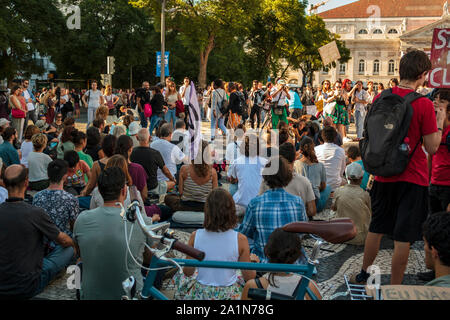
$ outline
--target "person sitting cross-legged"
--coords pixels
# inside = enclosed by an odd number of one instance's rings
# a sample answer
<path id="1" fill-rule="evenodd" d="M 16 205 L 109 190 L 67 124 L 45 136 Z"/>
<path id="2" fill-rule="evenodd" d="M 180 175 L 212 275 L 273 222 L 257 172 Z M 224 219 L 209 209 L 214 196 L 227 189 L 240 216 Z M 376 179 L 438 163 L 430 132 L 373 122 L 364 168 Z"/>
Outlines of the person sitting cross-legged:
<path id="1" fill-rule="evenodd" d="M 8 191 L 8 198 L 5 203 L 0 204 L 0 299 L 29 299 L 42 292 L 47 285 L 70 263 L 74 255 L 74 244 L 70 236 L 60 231 L 52 221 L 48 214 L 41 208 L 35 207 L 23 201 L 28 185 L 28 169 L 21 165 L 11 165 L 4 171 L 3 180 Z M 57 243 L 56 247 L 45 256 L 44 237 Z"/>
<path id="2" fill-rule="evenodd" d="M 74 240 L 79 250 L 83 268 L 80 296 L 81 300 L 120 300 L 123 294 L 122 282 L 130 276 L 135 276 L 138 291 L 142 290 L 143 285 L 141 269 L 134 261 L 132 255 L 142 266 L 144 254 L 146 237 L 140 228 L 135 226 L 131 234 L 132 223 L 123 220 L 121 216 L 121 205 L 127 197 L 127 188 L 124 170 L 118 167 L 111 167 L 103 170 L 98 179 L 98 189 L 104 202 L 103 206 L 83 212 L 77 218 L 74 228 Z M 124 233 L 124 224 L 126 226 L 129 237 L 129 247 L 132 252 L 127 252 L 127 245 Z M 153 223 L 143 214 L 146 224 Z"/>
<path id="3" fill-rule="evenodd" d="M 243 222 L 237 230 L 254 241 L 252 252 L 260 258 L 262 262 L 266 263 L 269 259 L 265 256 L 264 249 L 270 235 L 274 230 L 292 222 L 308 221 L 304 203 L 300 197 L 292 195 L 283 189 L 289 184 L 292 179 L 292 172 L 286 159 L 280 156 L 271 159 L 263 170 L 263 179 L 270 189 L 262 195 L 257 197 L 250 201 L 245 214 Z"/>

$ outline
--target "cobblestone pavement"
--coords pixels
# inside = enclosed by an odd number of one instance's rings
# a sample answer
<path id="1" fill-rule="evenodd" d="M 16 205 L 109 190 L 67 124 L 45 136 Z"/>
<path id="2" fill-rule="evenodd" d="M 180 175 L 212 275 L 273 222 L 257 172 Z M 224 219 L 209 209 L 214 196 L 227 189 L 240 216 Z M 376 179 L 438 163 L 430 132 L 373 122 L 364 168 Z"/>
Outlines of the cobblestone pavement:
<path id="1" fill-rule="evenodd" d="M 317 268 L 318 274 L 314 277 L 325 300 L 337 293 L 346 292 L 347 289 L 344 282 L 344 275 L 348 276 L 360 270 L 362 264 L 363 254 L 363 247 L 343 244 L 338 245 L 324 244 L 322 248 Z M 411 285 L 422 285 L 425 283 L 417 278 L 416 273 L 425 271 L 423 242 L 416 242 L 411 249 L 409 260 L 405 274 L 404 284 Z M 72 300 L 76 299 L 76 295 L 75 290 L 69 290 L 67 287 L 68 274 L 63 274 L 62 276 L 51 283 L 36 299 L 65 300 Z M 390 267 L 393 250 L 393 241 L 385 237 L 383 238 L 380 251 L 374 263 L 380 267 L 382 275 L 381 278 L 382 284 L 389 284 L 390 280 Z M 187 244 L 189 233 L 184 230 L 175 230 L 176 237 Z M 170 298 L 175 290 L 169 283 L 169 281 L 164 281 L 163 290 Z M 202 133 L 204 138 L 208 138 L 210 133 L 210 123 L 204 122 L 202 128 Z M 314 243 L 314 239 L 307 239 L 303 243 L 307 252 L 309 254 Z M 328 220 L 332 212 L 330 210 L 326 210 L 316 217 L 318 219 Z M 77 129 L 85 130 L 85 122 L 81 121 L 77 124 Z M 354 124 L 352 124 L 349 137 L 354 137 Z M 184 257 L 174 250 L 175 257 L 180 258 Z M 348 295 L 336 299 L 349 299 Z M 223 188 L 228 188 L 228 185 L 223 181 Z M 82 121 L 85 118 L 82 113 Z"/>

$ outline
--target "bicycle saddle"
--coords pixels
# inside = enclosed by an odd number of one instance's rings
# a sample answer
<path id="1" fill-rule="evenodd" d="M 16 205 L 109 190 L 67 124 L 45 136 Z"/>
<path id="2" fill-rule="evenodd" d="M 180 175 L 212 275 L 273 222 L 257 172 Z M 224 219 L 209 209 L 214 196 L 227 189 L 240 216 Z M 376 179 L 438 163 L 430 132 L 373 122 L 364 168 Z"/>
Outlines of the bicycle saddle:
<path id="1" fill-rule="evenodd" d="M 352 239 L 356 236 L 356 228 L 354 225 L 352 220 L 348 218 L 342 218 L 329 221 L 296 222 L 288 224 L 282 227 L 283 231 L 298 233 L 306 233 L 313 234 L 317 236 L 330 243 L 334 244 L 343 243 Z"/>

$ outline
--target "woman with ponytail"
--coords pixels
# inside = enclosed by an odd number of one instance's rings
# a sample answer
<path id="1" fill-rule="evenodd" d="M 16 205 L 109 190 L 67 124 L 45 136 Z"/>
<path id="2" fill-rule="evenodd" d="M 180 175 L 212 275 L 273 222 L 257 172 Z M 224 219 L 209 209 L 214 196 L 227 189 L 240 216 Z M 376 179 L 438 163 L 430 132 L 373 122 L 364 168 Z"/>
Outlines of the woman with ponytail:
<path id="1" fill-rule="evenodd" d="M 315 145 L 313 140 L 308 137 L 304 137 L 300 143 L 300 152 L 302 156 L 300 160 L 295 162 L 294 171 L 299 174 L 309 179 L 311 183 L 316 199 L 316 206 L 318 214 L 324 209 L 331 192 L 331 188 L 326 183 L 326 171 L 324 165 L 318 161 L 315 151 Z"/>
<path id="2" fill-rule="evenodd" d="M 264 249 L 265 253 L 269 260 L 269 263 L 286 264 L 294 264 L 302 255 L 302 246 L 300 238 L 297 234 L 284 231 L 279 227 L 272 232 Z M 292 274 L 282 272 L 278 273 L 270 273 L 266 274 L 262 277 L 248 281 L 245 286 L 242 295 L 242 300 L 249 300 L 248 295 L 249 288 L 257 288 L 269 290 L 274 293 L 282 294 L 290 296 L 293 296 L 302 278 L 302 276 L 298 274 Z M 314 283 L 311 279 L 308 286 L 317 298 L 321 299 L 321 296 Z M 304 295 L 306 300 L 312 300 L 308 293 Z"/>

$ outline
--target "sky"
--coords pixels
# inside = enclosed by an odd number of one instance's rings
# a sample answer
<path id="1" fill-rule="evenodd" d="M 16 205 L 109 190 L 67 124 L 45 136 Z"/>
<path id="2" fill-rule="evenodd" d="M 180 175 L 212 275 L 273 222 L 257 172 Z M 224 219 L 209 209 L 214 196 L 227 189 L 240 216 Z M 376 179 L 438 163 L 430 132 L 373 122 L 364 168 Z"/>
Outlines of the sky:
<path id="1" fill-rule="evenodd" d="M 331 0 L 325 5 L 320 7 L 318 10 L 319 13 L 324 11 L 328 10 L 341 6 L 354 2 L 359 1 L 357 0 Z M 309 3 L 311 4 L 315 4 L 325 1 L 323 0 L 310 0 Z"/>

